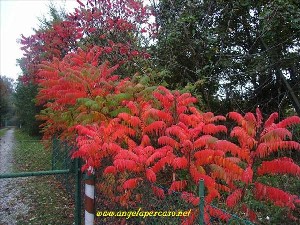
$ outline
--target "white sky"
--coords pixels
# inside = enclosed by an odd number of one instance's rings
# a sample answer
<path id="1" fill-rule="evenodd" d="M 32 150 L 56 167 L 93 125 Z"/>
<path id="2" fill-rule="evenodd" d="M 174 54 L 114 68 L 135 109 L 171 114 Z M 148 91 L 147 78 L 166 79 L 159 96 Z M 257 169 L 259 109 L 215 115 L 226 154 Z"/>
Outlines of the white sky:
<path id="1" fill-rule="evenodd" d="M 16 80 L 21 73 L 20 68 L 16 66 L 16 59 L 21 58 L 23 54 L 20 49 L 21 45 L 18 44 L 17 41 L 23 33 L 26 37 L 34 33 L 32 28 L 37 28 L 39 23 L 38 18 L 42 18 L 43 16 L 47 16 L 49 11 L 48 6 L 50 2 L 49 0 L 0 0 L 0 75 L 3 75 L 12 78 Z M 75 0 L 51 0 L 58 7 L 66 5 L 66 12 L 73 12 L 73 9 L 79 5 Z"/>

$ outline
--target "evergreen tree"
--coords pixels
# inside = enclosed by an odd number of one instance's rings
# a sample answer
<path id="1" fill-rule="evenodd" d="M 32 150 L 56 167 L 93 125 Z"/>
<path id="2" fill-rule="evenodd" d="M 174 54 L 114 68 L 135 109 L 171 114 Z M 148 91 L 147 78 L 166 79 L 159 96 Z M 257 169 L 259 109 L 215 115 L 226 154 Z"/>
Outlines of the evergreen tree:
<path id="1" fill-rule="evenodd" d="M 204 103 L 209 110 L 225 113 L 231 110 L 247 111 L 255 109 L 258 105 L 267 113 L 279 110 L 283 112 L 291 107 L 294 100 L 287 101 L 289 93 L 283 79 L 285 77 L 295 93 L 295 97 L 299 96 L 299 59 L 300 9 L 297 1 L 283 1 L 279 0 L 271 1 L 252 1 L 248 0 L 238 1 L 195 1 L 191 0 L 181 1 L 174 0 L 170 1 L 162 0 L 155 4 L 153 3 L 159 28 L 156 50 L 157 64 L 166 71 L 164 78 L 170 87 L 178 87 L 183 88 L 187 86 L 202 97 Z"/>

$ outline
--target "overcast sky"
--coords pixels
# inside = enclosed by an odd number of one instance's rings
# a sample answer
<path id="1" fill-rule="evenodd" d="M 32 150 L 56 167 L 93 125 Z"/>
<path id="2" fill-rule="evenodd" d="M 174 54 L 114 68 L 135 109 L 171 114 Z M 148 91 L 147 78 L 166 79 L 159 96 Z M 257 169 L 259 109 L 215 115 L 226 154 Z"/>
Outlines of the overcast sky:
<path id="1" fill-rule="evenodd" d="M 21 36 L 22 33 L 24 36 L 28 36 L 34 33 L 32 28 L 37 28 L 39 23 L 38 18 L 42 18 L 48 14 L 48 6 L 51 2 L 48 0 L 0 0 L 0 75 L 2 75 L 15 79 L 21 74 L 20 68 L 16 66 L 16 59 L 21 58 L 23 53 L 20 49 L 21 45 L 18 44 L 17 41 Z M 65 5 L 67 12 L 71 12 L 79 4 L 74 0 L 52 0 L 53 3 L 58 6 L 63 6 Z"/>

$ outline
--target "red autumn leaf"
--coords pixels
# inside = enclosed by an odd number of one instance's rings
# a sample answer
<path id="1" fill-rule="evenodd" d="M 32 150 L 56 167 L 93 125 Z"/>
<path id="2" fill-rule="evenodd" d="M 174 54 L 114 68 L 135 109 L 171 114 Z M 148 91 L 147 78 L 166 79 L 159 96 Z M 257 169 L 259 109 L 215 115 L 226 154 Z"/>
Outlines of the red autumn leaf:
<path id="1" fill-rule="evenodd" d="M 251 167 L 250 166 L 246 168 L 243 173 L 242 176 L 241 180 L 247 184 L 252 183 L 253 179 L 253 171 Z"/>
<path id="2" fill-rule="evenodd" d="M 186 187 L 187 183 L 187 181 L 186 180 L 182 180 L 180 181 L 173 181 L 169 189 L 169 193 L 171 193 L 173 191 L 181 191 Z"/>
<path id="3" fill-rule="evenodd" d="M 109 174 L 110 173 L 115 175 L 116 173 L 117 172 L 115 167 L 113 166 L 109 166 L 107 167 L 106 167 L 103 173 L 105 174 Z"/>
<path id="4" fill-rule="evenodd" d="M 152 184 L 151 188 L 154 194 L 158 197 L 162 199 L 166 198 L 165 197 L 165 194 L 163 189 L 153 185 Z"/>
<path id="5" fill-rule="evenodd" d="M 172 163 L 174 169 L 183 169 L 187 168 L 188 164 L 188 162 L 186 158 L 184 157 L 178 157 L 174 159 Z"/>
<path id="6" fill-rule="evenodd" d="M 257 171 L 258 175 L 263 176 L 261 175 L 268 174 L 289 174 L 294 175 L 299 177 L 300 175 L 300 166 L 294 163 L 292 159 L 285 157 L 283 158 L 281 158 L 270 161 L 265 161 L 258 167 Z"/>
<path id="7" fill-rule="evenodd" d="M 146 176 L 148 180 L 152 183 L 156 182 L 156 175 L 153 171 L 152 169 L 146 169 Z"/>
<path id="8" fill-rule="evenodd" d="M 142 178 L 131 178 L 133 179 L 129 179 L 124 182 L 122 186 L 124 189 L 133 189 L 137 187 L 138 183 L 141 179 Z"/>
<path id="9" fill-rule="evenodd" d="M 192 193 L 186 192 L 182 192 L 181 197 L 183 199 L 188 203 L 189 203 L 195 206 L 198 206 L 200 201 L 200 197 L 196 196 Z"/>
<path id="10" fill-rule="evenodd" d="M 242 189 L 238 189 L 236 190 L 227 197 L 226 201 L 226 205 L 231 208 L 235 207 L 236 205 L 240 200 L 242 196 Z"/>

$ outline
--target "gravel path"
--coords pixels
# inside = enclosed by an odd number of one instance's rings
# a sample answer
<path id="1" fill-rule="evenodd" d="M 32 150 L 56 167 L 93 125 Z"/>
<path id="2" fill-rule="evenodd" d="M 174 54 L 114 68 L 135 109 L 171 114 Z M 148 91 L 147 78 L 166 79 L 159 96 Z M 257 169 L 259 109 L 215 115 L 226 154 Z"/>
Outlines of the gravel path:
<path id="1" fill-rule="evenodd" d="M 0 179 L 0 225 L 16 225 L 18 220 L 22 220 L 22 219 L 28 212 L 30 208 L 27 199 L 22 196 L 22 189 L 25 185 L 25 181 L 30 178 L 14 178 L 10 179 L 6 178 L 4 179 Z M 14 137 L 14 129 L 10 128 L 5 135 L 0 138 L 0 174 L 12 172 L 13 164 L 13 149 L 15 140 Z"/>

